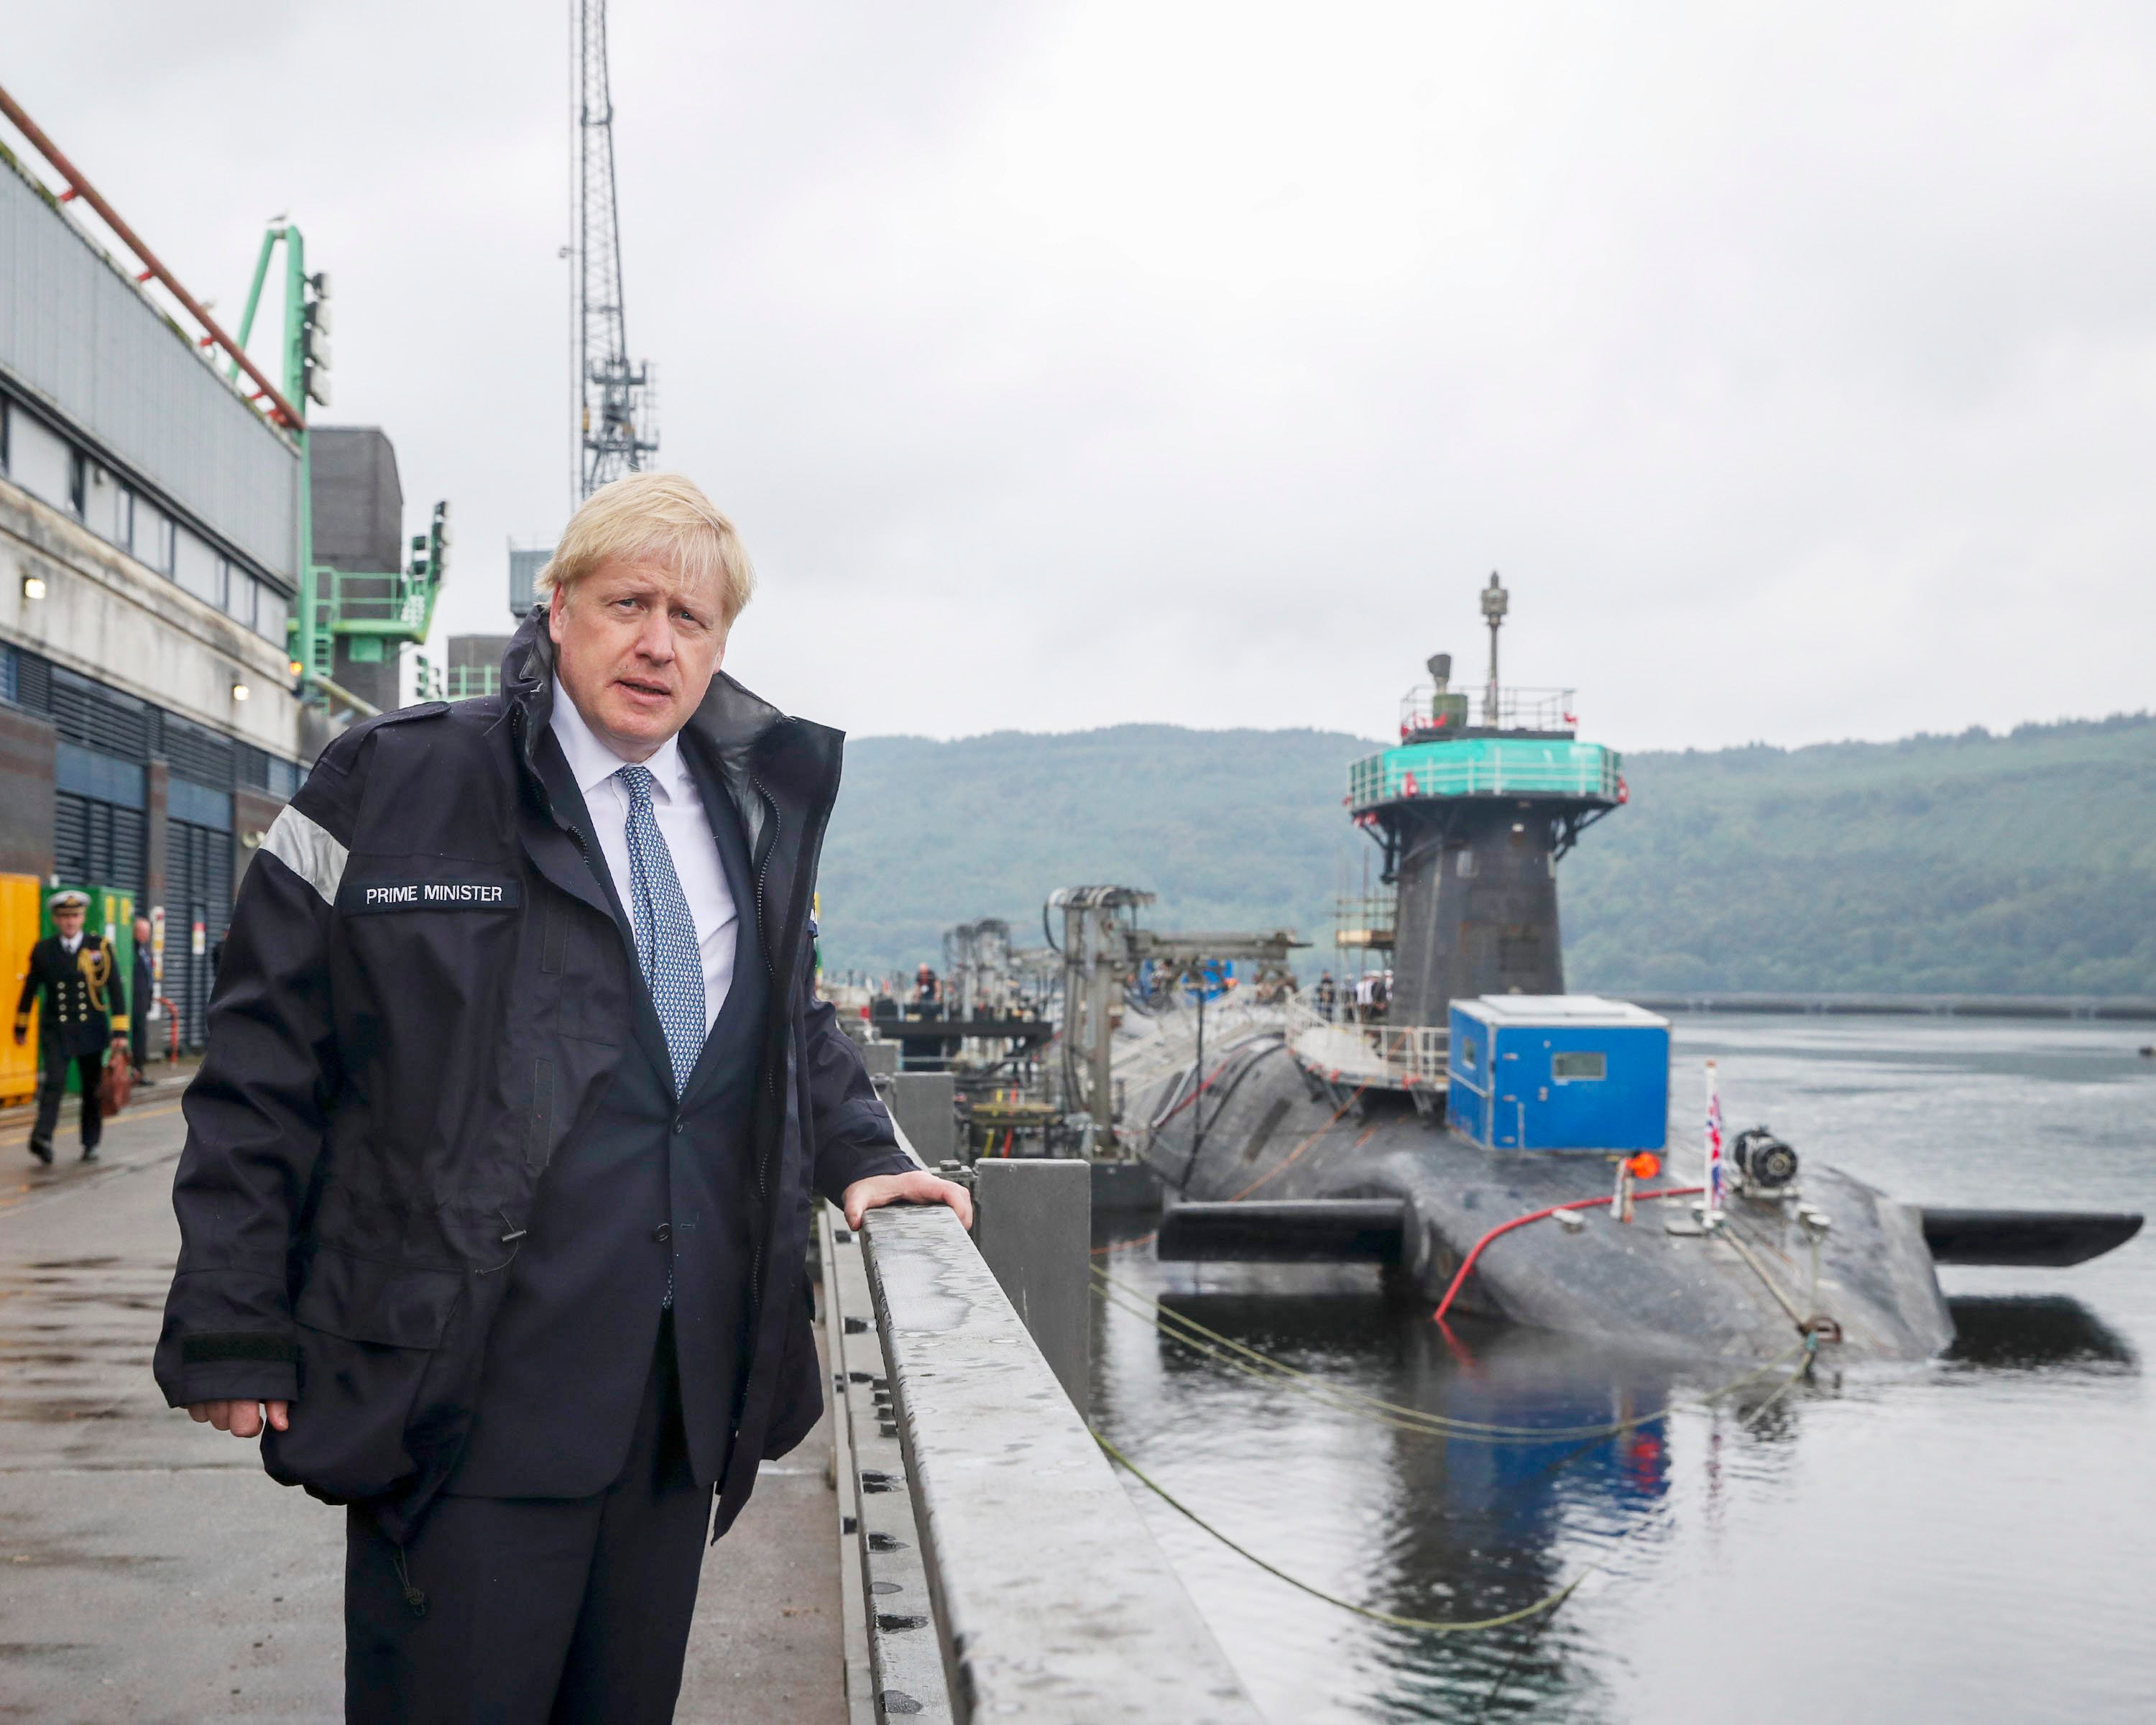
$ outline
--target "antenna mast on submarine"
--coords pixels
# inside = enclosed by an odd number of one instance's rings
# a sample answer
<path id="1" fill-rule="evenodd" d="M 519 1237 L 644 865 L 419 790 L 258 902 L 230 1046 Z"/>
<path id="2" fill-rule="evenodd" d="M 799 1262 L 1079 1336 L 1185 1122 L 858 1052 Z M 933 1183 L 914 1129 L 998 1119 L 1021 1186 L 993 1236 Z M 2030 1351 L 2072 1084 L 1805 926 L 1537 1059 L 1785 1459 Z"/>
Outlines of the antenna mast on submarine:
<path id="1" fill-rule="evenodd" d="M 578 414 L 576 499 L 579 503 L 603 485 L 641 469 L 658 448 L 650 364 L 627 357 L 606 23 L 606 0 L 572 0 L 575 23 L 574 110 L 577 161 L 572 299 Z"/>
<path id="2" fill-rule="evenodd" d="M 1499 661 L 1499 634 L 1508 608 L 1509 594 L 1501 583 L 1499 574 L 1492 571 L 1488 585 L 1481 594 L 1481 607 L 1490 633 L 1489 668 L 1485 701 L 1484 725 L 1495 728 L 1502 725 Z"/>

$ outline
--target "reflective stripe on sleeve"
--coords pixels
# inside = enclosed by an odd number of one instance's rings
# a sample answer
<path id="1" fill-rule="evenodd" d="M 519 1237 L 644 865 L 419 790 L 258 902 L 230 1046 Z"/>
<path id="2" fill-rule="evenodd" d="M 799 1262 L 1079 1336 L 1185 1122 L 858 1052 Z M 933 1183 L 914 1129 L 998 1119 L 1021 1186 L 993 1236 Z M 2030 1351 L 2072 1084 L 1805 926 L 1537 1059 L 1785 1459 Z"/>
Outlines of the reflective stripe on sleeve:
<path id="1" fill-rule="evenodd" d="M 275 856 L 318 893 L 326 902 L 333 906 L 349 855 L 347 847 L 336 839 L 326 829 L 289 804 L 281 810 L 263 839 L 260 848 Z"/>

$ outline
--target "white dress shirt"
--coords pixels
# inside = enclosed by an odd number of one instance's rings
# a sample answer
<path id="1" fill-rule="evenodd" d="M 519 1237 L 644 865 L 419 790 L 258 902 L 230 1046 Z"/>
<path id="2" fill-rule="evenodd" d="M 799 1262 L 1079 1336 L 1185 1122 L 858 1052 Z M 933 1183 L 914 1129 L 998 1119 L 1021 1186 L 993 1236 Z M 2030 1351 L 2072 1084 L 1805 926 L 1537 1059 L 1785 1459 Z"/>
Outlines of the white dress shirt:
<path id="1" fill-rule="evenodd" d="M 653 775 L 652 801 L 657 826 L 665 842 L 695 924 L 704 973 L 706 1033 L 715 1022 L 730 988 L 737 949 L 738 914 L 695 779 L 681 754 L 677 737 L 670 737 L 643 763 Z M 616 774 L 627 763 L 592 731 L 557 678 L 554 680 L 552 727 L 591 817 L 605 862 L 624 910 L 634 906 L 626 829 L 630 799 Z"/>

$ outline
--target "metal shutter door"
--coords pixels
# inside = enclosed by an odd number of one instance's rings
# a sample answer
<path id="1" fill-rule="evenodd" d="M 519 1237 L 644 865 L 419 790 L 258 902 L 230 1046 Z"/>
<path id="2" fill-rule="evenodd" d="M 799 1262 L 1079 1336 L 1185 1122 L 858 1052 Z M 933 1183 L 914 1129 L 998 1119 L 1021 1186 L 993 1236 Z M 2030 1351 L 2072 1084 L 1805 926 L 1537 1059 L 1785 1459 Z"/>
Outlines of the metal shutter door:
<path id="1" fill-rule="evenodd" d="M 230 834 L 168 818 L 167 828 L 167 921 L 165 990 L 178 1019 L 183 1045 L 198 1049 L 205 1039 L 207 1010 L 213 978 L 212 958 L 229 928 L 232 896 L 232 839 Z M 192 952 L 192 927 L 198 919 L 204 925 L 204 952 L 198 957 Z"/>

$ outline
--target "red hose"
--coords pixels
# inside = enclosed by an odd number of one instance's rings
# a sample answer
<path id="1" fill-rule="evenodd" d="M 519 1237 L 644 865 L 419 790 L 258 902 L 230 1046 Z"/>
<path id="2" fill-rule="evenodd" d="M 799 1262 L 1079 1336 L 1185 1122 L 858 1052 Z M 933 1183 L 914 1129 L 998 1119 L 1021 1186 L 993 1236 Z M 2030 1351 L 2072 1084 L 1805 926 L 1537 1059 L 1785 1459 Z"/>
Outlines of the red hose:
<path id="1" fill-rule="evenodd" d="M 1495 1239 L 1515 1229 L 1564 1211 L 1611 1205 L 1615 1202 L 1614 1194 L 1596 1198 L 1576 1200 L 1526 1214 L 1496 1225 L 1482 1235 L 1470 1250 L 1432 1316 L 1434 1322 L 1442 1322 L 1466 1280 L 1484 1249 Z M 1702 1193 L 1703 1187 L 1696 1186 L 1634 1194 L 1636 1202 L 1693 1195 Z"/>

